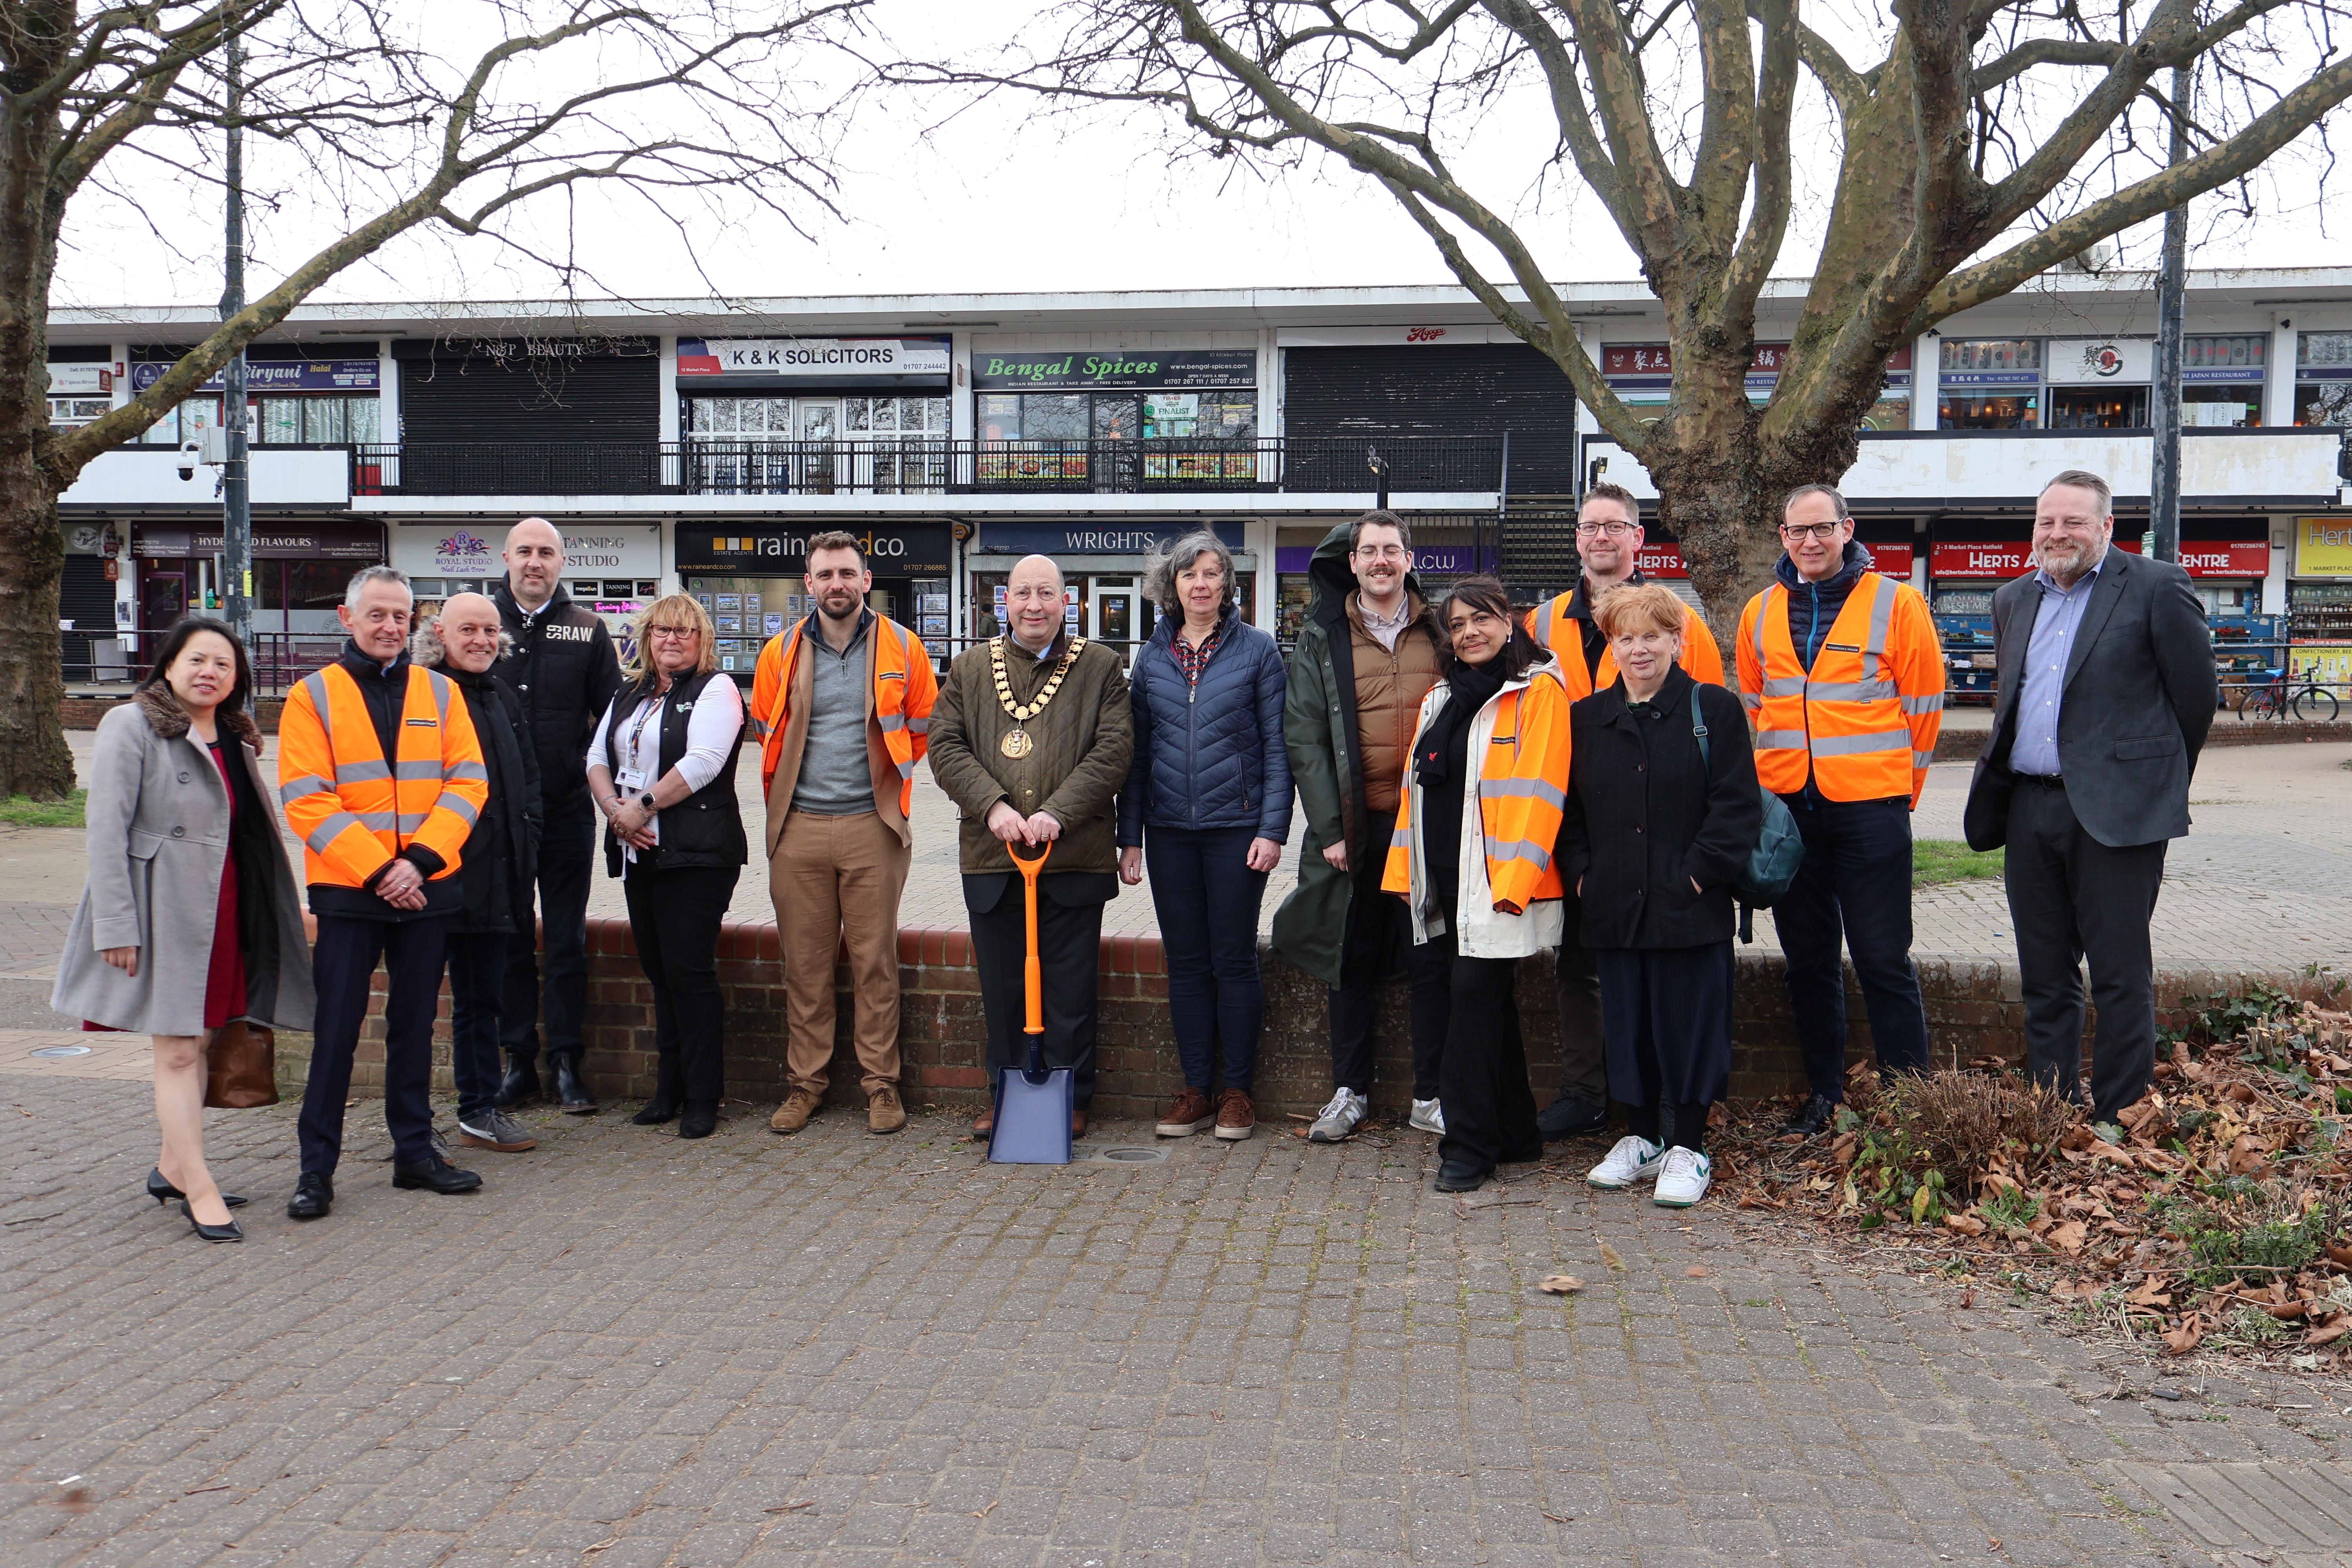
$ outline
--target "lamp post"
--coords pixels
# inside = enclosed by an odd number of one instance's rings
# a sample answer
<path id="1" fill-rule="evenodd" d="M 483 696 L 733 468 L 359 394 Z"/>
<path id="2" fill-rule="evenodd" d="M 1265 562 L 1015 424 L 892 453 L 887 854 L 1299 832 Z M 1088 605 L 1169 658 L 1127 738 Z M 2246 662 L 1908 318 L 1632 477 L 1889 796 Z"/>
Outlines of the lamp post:
<path id="1" fill-rule="evenodd" d="M 247 356 L 241 347 L 226 366 L 224 383 L 226 454 L 222 470 L 224 616 L 238 639 L 251 649 L 253 636 L 252 567 Z M 242 106 L 242 39 L 233 31 L 226 41 L 225 184 L 226 200 L 225 286 L 218 309 L 226 322 L 245 309 L 241 110 Z"/>
<path id="2" fill-rule="evenodd" d="M 2151 468 L 2150 549 L 2155 559 L 2179 561 L 2180 536 L 2182 391 L 2183 387 L 2186 205 L 2176 205 L 2166 213 L 2158 289 L 2158 325 L 2154 372 L 2154 447 Z M 2176 67 L 2171 73 L 2172 124 L 2168 163 L 2177 166 L 2189 159 L 2188 111 L 2193 79 L 2188 68 Z"/>

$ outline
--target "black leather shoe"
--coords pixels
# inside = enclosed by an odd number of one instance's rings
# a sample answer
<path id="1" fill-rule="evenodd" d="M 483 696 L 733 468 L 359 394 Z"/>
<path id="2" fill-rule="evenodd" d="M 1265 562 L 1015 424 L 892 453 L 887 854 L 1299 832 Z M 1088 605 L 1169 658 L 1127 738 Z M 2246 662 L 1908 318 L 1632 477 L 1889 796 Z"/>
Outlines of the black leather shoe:
<path id="1" fill-rule="evenodd" d="M 509 1053 L 504 1076 L 493 1097 L 493 1105 L 504 1109 L 527 1102 L 541 1094 L 541 1087 L 533 1059 Z"/>
<path id="2" fill-rule="evenodd" d="M 681 1111 L 678 1102 L 657 1096 L 647 1102 L 631 1120 L 633 1124 L 642 1126 L 656 1126 L 664 1124 L 678 1117 Z"/>
<path id="3" fill-rule="evenodd" d="M 717 1127 L 717 1106 L 715 1101 L 687 1101 L 680 1120 L 677 1136 L 683 1139 L 699 1139 L 710 1136 Z"/>
<path id="4" fill-rule="evenodd" d="M 159 1167 L 151 1171 L 145 1184 L 145 1191 L 162 1205 L 171 1201 L 184 1198 L 185 1194 L 163 1176 Z M 223 1191 L 220 1195 L 225 1205 L 232 1209 L 246 1205 L 248 1201 L 246 1197 Z"/>
<path id="5" fill-rule="evenodd" d="M 1492 1174 L 1464 1164 L 1449 1162 L 1442 1164 L 1435 1181 L 1435 1190 L 1442 1193 L 1461 1194 L 1477 1191 L 1486 1184 Z"/>
<path id="6" fill-rule="evenodd" d="M 1608 1123 L 1606 1106 L 1596 1104 L 1580 1096 L 1564 1093 L 1538 1113 L 1537 1123 L 1543 1141 L 1549 1142 L 1604 1131 Z"/>
<path id="7" fill-rule="evenodd" d="M 212 1226 L 199 1221 L 194 1216 L 190 1204 L 184 1200 L 179 1206 L 196 1235 L 208 1242 L 240 1243 L 245 1239 L 239 1226 L 233 1217 L 225 1225 Z"/>
<path id="8" fill-rule="evenodd" d="M 1780 1135 L 1811 1138 L 1818 1135 L 1833 1124 L 1838 1103 L 1820 1095 L 1811 1095 L 1781 1129 Z"/>
<path id="9" fill-rule="evenodd" d="M 300 1174 L 293 1195 L 286 1207 L 289 1217 L 298 1220 L 309 1220 L 325 1216 L 330 1213 L 334 1196 L 331 1178 L 321 1173 L 306 1172 Z"/>
<path id="10" fill-rule="evenodd" d="M 577 1115 L 595 1114 L 600 1107 L 580 1079 L 576 1061 L 568 1055 L 551 1055 L 550 1059 L 552 1095 L 564 1113 Z"/>
<path id="11" fill-rule="evenodd" d="M 445 1195 L 474 1192 L 482 1185 L 481 1177 L 476 1173 L 460 1169 L 446 1162 L 437 1160 L 426 1165 L 395 1165 L 394 1174 L 394 1188 L 428 1190 Z"/>

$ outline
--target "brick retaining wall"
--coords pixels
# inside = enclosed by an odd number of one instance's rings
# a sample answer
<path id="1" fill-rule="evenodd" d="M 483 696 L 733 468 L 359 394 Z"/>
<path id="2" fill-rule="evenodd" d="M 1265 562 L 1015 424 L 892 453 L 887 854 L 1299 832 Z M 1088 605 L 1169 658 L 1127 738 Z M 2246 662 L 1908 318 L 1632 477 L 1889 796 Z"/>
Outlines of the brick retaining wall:
<path id="1" fill-rule="evenodd" d="M 976 975 L 961 930 L 908 930 L 900 934 L 905 1089 L 910 1103 L 976 1108 L 987 1094 Z M 1157 938 L 1117 937 L 1103 942 L 1097 1110 L 1107 1117 L 1142 1118 L 1181 1084 L 1167 1015 L 1166 977 Z M 591 921 L 586 1076 L 599 1096 L 625 1101 L 649 1096 L 654 1083 L 653 1005 L 623 921 Z M 727 1088 L 730 1098 L 768 1105 L 782 1098 L 783 984 L 774 928 L 729 925 L 722 933 L 719 971 L 727 999 Z M 1314 1111 L 1330 1094 L 1324 985 L 1269 954 L 1265 959 L 1268 1007 L 1257 1072 L 1257 1100 L 1266 1119 Z M 1929 959 L 1919 964 L 1936 1063 L 1955 1066 L 1981 1056 L 2021 1058 L 2022 1010 L 2014 968 L 1999 963 Z M 1795 1091 L 1804 1085 L 1776 949 L 1748 947 L 1740 956 L 1736 1000 L 1732 1094 L 1742 1099 Z M 1523 962 L 1517 981 L 1533 1083 L 1542 1100 L 1558 1089 L 1557 1009 L 1549 955 Z M 1400 1111 L 1409 1086 L 1402 984 L 1389 985 L 1380 1016 L 1375 1103 Z M 2315 984 L 2293 973 L 2227 974 L 2199 971 L 2159 976 L 2159 1006 L 2263 981 L 2284 990 L 2311 992 Z M 836 973 L 839 1005 L 831 1100 L 845 1105 L 863 1102 L 849 1038 L 850 1005 L 845 972 Z M 372 1015 L 355 1084 L 380 1088 L 381 1005 Z M 1849 971 L 1850 1059 L 1866 1057 L 1869 1035 Z M 446 1089 L 446 994 L 434 1076 Z M 281 1046 L 281 1055 L 299 1059 L 308 1042 L 297 1036 Z"/>

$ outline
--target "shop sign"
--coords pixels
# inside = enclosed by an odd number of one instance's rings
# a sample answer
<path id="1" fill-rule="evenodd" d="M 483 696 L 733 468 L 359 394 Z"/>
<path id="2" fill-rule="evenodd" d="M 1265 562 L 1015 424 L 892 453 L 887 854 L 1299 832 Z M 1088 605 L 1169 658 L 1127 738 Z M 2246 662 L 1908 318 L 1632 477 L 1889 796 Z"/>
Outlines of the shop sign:
<path id="1" fill-rule="evenodd" d="M 372 358 L 359 359 L 247 362 L 247 390 L 253 394 L 296 392 L 373 392 L 381 388 L 381 362 Z M 177 361 L 133 363 L 130 368 L 133 394 L 142 393 L 161 380 Z M 203 383 L 197 391 L 217 393 L 225 389 L 225 369 Z"/>
<path id="2" fill-rule="evenodd" d="M 392 542 L 392 564 L 415 577 L 492 583 L 507 574 L 502 556 L 506 526 L 467 523 L 396 526 Z M 657 578 L 662 573 L 660 533 L 658 525 L 593 525 L 562 531 L 566 576 Z"/>
<path id="3" fill-rule="evenodd" d="M 1672 348 L 1664 344 L 1610 344 L 1601 346 L 1603 377 L 1661 377 L 1672 374 Z M 1791 345 L 1785 343 L 1758 343 L 1746 374 L 1749 385 L 1770 387 L 1783 369 Z M 1887 363 L 1888 373 L 1907 385 L 1912 350 L 1907 343 L 1890 355 Z"/>
<path id="4" fill-rule="evenodd" d="M 1256 353 L 1253 350 L 1124 351 L 1113 353 L 974 353 L 972 382 L 980 389 L 1048 389 L 1254 387 L 1256 380 Z"/>
<path id="5" fill-rule="evenodd" d="M 2321 517 L 2304 517 L 2296 520 L 2294 574 L 2300 577 L 2338 576 L 2352 577 L 2352 514 Z"/>
<path id="6" fill-rule="evenodd" d="M 816 378 L 830 380 L 856 374 L 949 376 L 951 370 L 950 341 L 944 338 L 885 338 L 865 339 L 803 338 L 712 340 L 681 338 L 677 343 L 677 374 L 681 384 L 709 377 L 768 377 L 782 384 Z"/>
<path id="7" fill-rule="evenodd" d="M 319 559 L 374 564 L 384 560 L 383 534 L 374 524 L 332 523 L 275 525 L 257 520 L 252 531 L 253 552 L 257 559 Z M 198 526 L 138 523 L 133 532 L 132 555 L 142 559 L 198 557 L 221 554 L 224 545 L 218 524 Z"/>
<path id="8" fill-rule="evenodd" d="M 50 395 L 71 396 L 111 395 L 113 388 L 113 371 L 110 365 L 80 363 L 50 363 L 47 367 L 48 381 L 47 391 Z"/>
<path id="9" fill-rule="evenodd" d="M 2014 578 L 2032 569 L 2030 541 L 2021 540 L 1978 542 L 1937 542 L 1931 545 L 1930 572 L 1935 578 L 1960 577 Z"/>
<path id="10" fill-rule="evenodd" d="M 676 540 L 677 571 L 761 576 L 793 576 L 804 573 L 808 538 L 828 528 L 731 522 L 718 524 L 678 524 Z M 870 570 L 882 576 L 942 575 L 950 570 L 950 526 L 943 521 L 876 525 L 854 531 Z"/>
<path id="11" fill-rule="evenodd" d="M 1132 556 L 1160 552 L 1184 535 L 1199 531 L 1202 525 L 1189 521 L 1118 523 L 990 522 L 980 524 L 979 536 L 972 547 L 974 553 L 1017 556 L 1036 553 L 1051 555 Z M 1244 526 L 1230 521 L 1211 525 L 1213 531 L 1231 551 L 1244 549 Z"/>
<path id="12" fill-rule="evenodd" d="M 1636 567 L 1645 577 L 1659 579 L 1688 579 L 1689 574 L 1677 544 L 1671 542 L 1644 542 L 1637 553 Z M 1874 543 L 1864 542 L 1873 558 L 1874 569 L 1885 575 L 1906 581 L 1911 573 L 1916 552 L 1910 543 Z"/>
<path id="13" fill-rule="evenodd" d="M 2051 384 L 2147 384 L 2152 380 L 2153 343 L 2146 339 L 2092 338 L 2088 339 L 2053 339 L 2046 343 L 2046 378 Z"/>
<path id="14" fill-rule="evenodd" d="M 2194 578 L 2259 579 L 2267 576 L 2271 548 L 2264 539 L 2245 541 L 2182 541 L 2178 563 Z M 2117 538 L 2113 542 L 2117 548 L 2135 554 L 2142 553 L 2142 540 Z"/>
<path id="15" fill-rule="evenodd" d="M 2341 691 L 2352 686 L 2352 643 L 2333 643 L 2296 644 L 2288 649 L 2288 674 L 2290 680 L 2298 682 L 2307 675 L 2323 686 Z"/>

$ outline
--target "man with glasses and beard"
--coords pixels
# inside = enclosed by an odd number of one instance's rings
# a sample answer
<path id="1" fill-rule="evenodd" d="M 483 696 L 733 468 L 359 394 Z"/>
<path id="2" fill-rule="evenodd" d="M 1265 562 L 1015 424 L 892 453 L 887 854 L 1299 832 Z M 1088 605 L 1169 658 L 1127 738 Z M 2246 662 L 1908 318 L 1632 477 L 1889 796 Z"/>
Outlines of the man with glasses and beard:
<path id="1" fill-rule="evenodd" d="M 2099 475 L 2068 469 L 2047 482 L 2037 501 L 2032 538 L 2036 571 L 1999 589 L 1993 602 L 1999 695 L 1991 740 L 1978 762 L 1966 808 L 1965 831 L 1971 848 L 2006 847 L 2004 879 L 2018 943 L 2030 1069 L 2036 1079 L 2079 1100 L 2084 999 L 2079 968 L 2086 956 L 2097 1016 L 2090 1079 L 2094 1120 L 2110 1123 L 2148 1090 L 2156 1048 L 2149 928 L 2169 838 L 2187 835 L 2189 779 L 2218 705 L 2218 682 L 2203 607 L 2181 566 L 2113 550 L 2112 492 Z"/>

